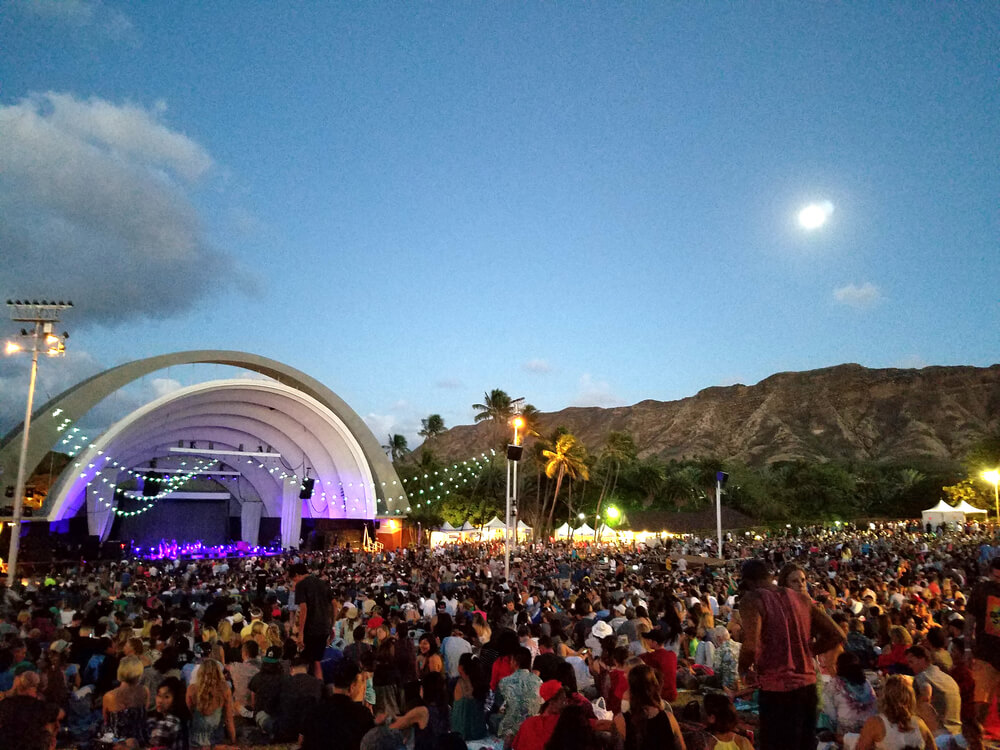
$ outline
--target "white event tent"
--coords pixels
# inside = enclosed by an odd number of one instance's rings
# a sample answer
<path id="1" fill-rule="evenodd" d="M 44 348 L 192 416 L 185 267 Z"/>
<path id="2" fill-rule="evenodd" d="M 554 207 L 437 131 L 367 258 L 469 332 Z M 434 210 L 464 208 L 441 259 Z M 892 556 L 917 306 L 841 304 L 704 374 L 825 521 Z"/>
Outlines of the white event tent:
<path id="1" fill-rule="evenodd" d="M 925 527 L 929 523 L 932 528 L 948 523 L 963 523 L 967 514 L 959 507 L 953 507 L 941 499 L 938 504 L 933 507 L 922 512 L 922 522 Z"/>
<path id="2" fill-rule="evenodd" d="M 962 511 L 966 516 L 975 515 L 987 515 L 987 510 L 976 508 L 963 499 L 956 509 Z"/>

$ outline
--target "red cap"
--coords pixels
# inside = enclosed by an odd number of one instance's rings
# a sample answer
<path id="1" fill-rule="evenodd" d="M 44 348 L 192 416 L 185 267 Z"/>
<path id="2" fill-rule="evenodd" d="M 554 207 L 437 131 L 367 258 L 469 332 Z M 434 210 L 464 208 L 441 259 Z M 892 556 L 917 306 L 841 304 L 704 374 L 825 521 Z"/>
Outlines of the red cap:
<path id="1" fill-rule="evenodd" d="M 561 682 L 557 680 L 550 680 L 543 683 L 540 687 L 540 695 L 544 703 L 547 703 L 555 697 L 563 688 L 563 686 Z"/>
<path id="2" fill-rule="evenodd" d="M 384 624 L 384 619 L 380 616 L 374 616 L 368 620 L 367 627 L 370 629 L 374 629 L 379 627 Z"/>

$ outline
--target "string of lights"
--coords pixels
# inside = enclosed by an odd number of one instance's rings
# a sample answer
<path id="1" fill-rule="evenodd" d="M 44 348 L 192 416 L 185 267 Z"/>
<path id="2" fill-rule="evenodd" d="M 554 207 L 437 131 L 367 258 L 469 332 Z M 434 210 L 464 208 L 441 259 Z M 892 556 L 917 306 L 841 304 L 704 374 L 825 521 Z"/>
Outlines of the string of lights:
<path id="1" fill-rule="evenodd" d="M 450 494 L 452 488 L 476 479 L 489 460 L 496 455 L 496 450 L 491 450 L 465 460 L 419 476 L 407 477 L 398 483 L 401 490 L 410 483 L 416 491 L 417 507 L 429 506 Z M 399 515 L 403 512 L 400 508 L 390 509 L 389 504 L 406 500 L 406 493 L 393 497 L 383 490 L 384 495 L 379 495 L 377 485 L 358 482 L 338 483 L 339 491 L 333 490 L 331 481 L 319 485 L 319 496 L 328 509 L 332 504 L 340 505 L 346 513 L 349 501 L 354 511 L 365 499 L 357 497 L 348 498 L 348 489 L 370 489 L 375 495 L 376 510 Z M 149 470 L 135 469 L 128 466 L 100 450 L 95 450 L 103 460 L 130 477 L 164 485 L 163 489 L 151 498 L 159 499 L 175 489 L 178 477 L 165 472 L 161 475 L 152 475 Z M 280 481 L 298 485 L 300 490 L 305 489 L 304 478 L 279 466 L 268 466 L 254 457 L 246 457 L 245 462 L 276 476 Z M 59 442 L 64 445 L 75 443 L 68 451 L 70 456 L 83 449 L 89 438 L 77 427 L 71 427 L 71 419 L 65 418 L 56 430 L 67 431 L 67 437 Z M 203 472 L 216 461 L 199 464 L 196 471 L 180 475 L 186 481 Z M 100 478 L 101 482 L 108 483 L 101 469 L 87 483 L 88 488 Z M 417 490 L 416 483 L 434 476 L 441 479 Z M 133 515 L 146 511 L 153 505 L 154 501 L 137 511 L 127 511 Z M 229 477 L 213 477 L 216 481 L 239 480 L 239 476 Z M 62 410 L 57 410 L 52 416 L 58 417 Z M 381 486 L 387 489 L 387 483 L 382 481 Z M 127 512 L 114 509 L 121 515 Z M 406 512 L 410 512 L 412 507 L 406 506 Z M 80 467 L 83 462 L 77 462 L 75 467 Z M 180 467 L 185 467 L 187 462 L 182 462 Z M 394 479 L 390 485 L 398 485 Z M 92 462 L 88 468 L 96 467 Z"/>

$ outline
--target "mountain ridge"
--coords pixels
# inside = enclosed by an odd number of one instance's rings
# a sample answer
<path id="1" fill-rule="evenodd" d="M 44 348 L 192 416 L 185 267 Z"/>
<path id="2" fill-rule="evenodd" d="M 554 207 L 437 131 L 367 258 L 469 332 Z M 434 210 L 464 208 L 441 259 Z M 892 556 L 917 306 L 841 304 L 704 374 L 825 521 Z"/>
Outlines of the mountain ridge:
<path id="1" fill-rule="evenodd" d="M 890 462 L 926 461 L 957 462 L 968 444 L 1000 429 L 1000 363 L 986 367 L 933 365 L 917 369 L 865 367 L 854 362 L 812 370 L 777 372 L 752 385 L 737 384 L 705 387 L 692 396 L 670 401 L 645 399 L 629 406 L 601 407 L 574 406 L 538 414 L 537 432 L 544 437 L 560 426 L 569 430 L 592 452 L 599 452 L 611 431 L 630 431 L 642 457 L 655 455 L 665 460 L 681 460 L 707 456 L 759 465 L 788 461 L 859 461 Z M 430 449 L 443 458 L 464 459 L 492 446 L 493 425 L 488 422 L 457 426 L 427 441 L 416 450 Z"/>

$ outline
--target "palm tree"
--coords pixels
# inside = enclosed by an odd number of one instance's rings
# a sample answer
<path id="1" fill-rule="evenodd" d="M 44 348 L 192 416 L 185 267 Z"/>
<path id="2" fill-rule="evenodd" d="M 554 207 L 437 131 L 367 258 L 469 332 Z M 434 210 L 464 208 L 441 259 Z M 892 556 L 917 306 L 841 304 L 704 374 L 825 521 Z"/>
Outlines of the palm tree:
<path id="1" fill-rule="evenodd" d="M 473 404 L 473 409 L 478 412 L 473 419 L 477 423 L 487 421 L 491 422 L 491 442 L 496 445 L 503 445 L 508 422 L 514 416 L 514 409 L 511 397 L 504 391 L 500 389 L 494 389 L 489 392 L 485 393 L 483 403 Z"/>
<path id="2" fill-rule="evenodd" d="M 388 437 L 388 443 L 382 446 L 392 461 L 395 462 L 409 453 L 406 437 L 399 434 L 390 434 Z"/>
<path id="3" fill-rule="evenodd" d="M 537 408 L 530 404 L 525 404 L 521 410 L 520 415 L 524 422 L 522 429 L 522 435 L 525 439 L 529 436 L 538 436 L 537 428 L 541 413 Z"/>
<path id="4" fill-rule="evenodd" d="M 498 423 L 506 423 L 513 415 L 513 407 L 511 398 L 506 392 L 500 389 L 494 389 L 484 395 L 484 402 L 479 404 L 473 404 L 472 408 L 478 412 L 473 420 L 477 423 L 488 420 Z"/>
<path id="5" fill-rule="evenodd" d="M 645 496 L 644 507 L 649 508 L 658 495 L 663 491 L 666 477 L 663 465 L 655 456 L 651 456 L 637 465 L 635 481 L 637 486 Z"/>
<path id="6" fill-rule="evenodd" d="M 586 456 L 586 451 L 573 435 L 566 433 L 559 436 L 556 441 L 553 450 L 543 450 L 542 455 L 546 460 L 545 473 L 548 478 L 556 477 L 556 484 L 546 526 L 551 529 L 558 497 L 563 479 L 568 474 L 572 480 L 579 477 L 585 480 L 589 479 L 589 471 L 585 462 Z"/>
<path id="7" fill-rule="evenodd" d="M 595 530 L 600 530 L 600 511 L 602 502 L 606 495 L 613 497 L 616 489 L 620 471 L 622 464 L 634 461 L 637 455 L 637 449 L 631 434 L 625 431 L 612 431 L 608 436 L 606 444 L 600 458 L 600 463 L 606 467 L 613 468 L 613 478 L 610 482 L 611 486 L 608 493 L 609 478 L 611 480 L 611 472 L 606 470 L 604 480 L 595 511 Z"/>
<path id="8" fill-rule="evenodd" d="M 438 414 L 432 414 L 421 420 L 422 428 L 418 434 L 426 440 L 441 434 L 446 430 L 445 424 L 443 418 Z"/>

